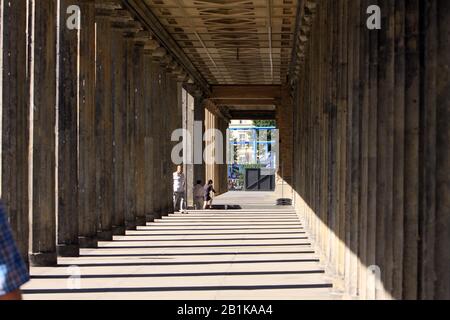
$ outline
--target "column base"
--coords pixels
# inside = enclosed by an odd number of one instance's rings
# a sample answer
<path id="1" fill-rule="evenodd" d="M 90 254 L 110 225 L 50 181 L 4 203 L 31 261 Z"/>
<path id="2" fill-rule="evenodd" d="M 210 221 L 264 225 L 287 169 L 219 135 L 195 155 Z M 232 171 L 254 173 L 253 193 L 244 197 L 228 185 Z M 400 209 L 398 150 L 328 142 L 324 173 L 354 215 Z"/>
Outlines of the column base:
<path id="1" fill-rule="evenodd" d="M 154 222 L 155 220 L 155 216 L 152 214 L 147 214 L 146 217 L 146 222 Z"/>
<path id="2" fill-rule="evenodd" d="M 164 217 L 170 216 L 169 215 L 168 210 L 167 212 L 166 210 L 161 213 L 161 218 Z"/>
<path id="3" fill-rule="evenodd" d="M 112 231 L 98 231 L 97 233 L 98 241 L 113 241 L 113 236 Z"/>
<path id="4" fill-rule="evenodd" d="M 60 244 L 57 246 L 57 250 L 58 256 L 63 257 L 79 257 L 80 255 L 80 246 L 78 245 L 70 245 Z"/>
<path id="5" fill-rule="evenodd" d="M 112 234 L 115 236 L 124 236 L 126 233 L 126 227 L 124 226 L 113 226 L 112 229 Z"/>
<path id="6" fill-rule="evenodd" d="M 154 215 L 153 215 L 155 219 L 161 219 L 162 218 L 162 214 L 160 213 L 154 213 Z"/>
<path id="7" fill-rule="evenodd" d="M 125 229 L 128 230 L 133 231 L 131 230 L 136 230 L 136 222 L 134 221 L 126 221 L 125 224 Z"/>
<path id="8" fill-rule="evenodd" d="M 29 256 L 30 266 L 37 267 L 47 267 L 56 266 L 57 264 L 57 256 L 56 252 L 53 252 L 49 253 L 31 253 Z"/>
<path id="9" fill-rule="evenodd" d="M 98 241 L 97 237 L 79 237 L 79 244 L 80 248 L 98 248 Z"/>
<path id="10" fill-rule="evenodd" d="M 146 226 L 147 220 L 146 222 L 146 217 L 136 217 L 136 226 Z"/>

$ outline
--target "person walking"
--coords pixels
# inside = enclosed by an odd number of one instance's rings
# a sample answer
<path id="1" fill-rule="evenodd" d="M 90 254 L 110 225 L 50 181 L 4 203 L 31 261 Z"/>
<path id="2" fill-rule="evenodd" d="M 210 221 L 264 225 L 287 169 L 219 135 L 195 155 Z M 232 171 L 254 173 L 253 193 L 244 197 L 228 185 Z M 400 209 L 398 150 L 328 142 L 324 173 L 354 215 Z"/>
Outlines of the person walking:
<path id="1" fill-rule="evenodd" d="M 213 187 L 213 181 L 211 180 L 209 180 L 207 184 L 204 187 L 204 201 L 205 201 L 204 205 L 204 209 L 211 209 L 212 207 L 212 200 L 211 193 L 212 191 L 215 195 L 216 193 L 216 192 Z"/>
<path id="2" fill-rule="evenodd" d="M 14 241 L 11 229 L 7 221 L 6 214 L 1 203 L 0 204 L 0 300 L 21 300 L 22 298 L 20 287 L 30 280 L 28 270 L 22 258 Z"/>
<path id="3" fill-rule="evenodd" d="M 185 200 L 185 176 L 183 172 L 183 168 L 180 164 L 177 168 L 177 171 L 173 173 L 173 186 L 174 194 L 173 192 L 174 211 L 184 213 L 183 206 L 184 208 Z"/>
<path id="4" fill-rule="evenodd" d="M 196 210 L 202 210 L 204 205 L 204 191 L 203 187 L 202 182 L 201 180 L 198 180 L 196 186 L 195 184 L 193 192 L 194 196 L 194 206 Z"/>

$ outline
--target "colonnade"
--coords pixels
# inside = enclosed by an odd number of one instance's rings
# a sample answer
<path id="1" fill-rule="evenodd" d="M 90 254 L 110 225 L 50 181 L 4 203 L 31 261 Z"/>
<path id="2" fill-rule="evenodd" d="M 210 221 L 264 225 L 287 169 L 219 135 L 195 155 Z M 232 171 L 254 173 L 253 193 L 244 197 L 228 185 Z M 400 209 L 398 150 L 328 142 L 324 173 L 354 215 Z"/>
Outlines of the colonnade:
<path id="1" fill-rule="evenodd" d="M 280 137 L 281 179 L 293 189 L 295 207 L 302 216 L 329 272 L 335 280 L 334 289 L 356 298 L 434 299 L 450 297 L 450 182 L 450 121 L 449 36 L 450 3 L 446 0 L 301 0 L 290 81 L 276 103 Z M 24 260 L 35 266 L 55 266 L 58 256 L 78 256 L 80 248 L 95 248 L 99 241 L 106 241 L 173 211 L 171 152 L 176 143 L 170 140 L 172 131 L 183 126 L 182 88 L 188 90 L 193 99 L 190 125 L 201 121 L 201 136 L 207 129 L 217 129 L 225 136 L 229 117 L 208 98 L 208 89 L 175 46 L 169 49 L 170 37 L 161 40 L 165 30 L 153 34 L 152 21 L 143 15 L 137 18 L 144 2 L 133 1 L 133 7 L 123 7 L 129 1 L 57 0 L 1 0 L 0 100 L 1 124 L 1 197 Z M 214 179 L 219 192 L 226 191 L 226 165 L 189 164 L 189 181 Z M 381 10 L 381 30 L 367 28 L 367 8 L 377 4 Z M 81 19 L 73 27 L 67 22 L 69 18 Z M 214 158 L 218 148 L 205 153 Z M 205 141 L 195 138 L 194 142 L 205 147 Z"/>
<path id="2" fill-rule="evenodd" d="M 228 175 L 226 162 L 227 151 L 226 153 L 227 131 L 229 123 L 229 119 L 224 115 L 221 112 L 211 101 L 206 101 L 205 106 L 206 110 L 205 115 L 205 140 L 206 144 L 205 151 L 205 169 L 206 179 L 211 179 L 214 183 L 214 187 L 217 196 L 228 191 Z"/>
<path id="3" fill-rule="evenodd" d="M 9 1 L 3 0 L 1 8 L 1 31 L 2 47 L 0 63 L 2 67 L 0 100 L 2 120 L 1 165 L 1 196 L 24 260 L 35 266 L 56 265 L 58 256 L 78 257 L 80 248 L 95 248 L 99 241 L 110 241 L 114 235 L 118 235 L 173 212 L 172 193 L 172 173 L 175 169 L 171 159 L 172 143 L 170 139 L 172 131 L 182 127 L 181 89 L 191 78 L 177 61 L 149 31 L 116 1 L 20 0 Z M 81 19 L 74 27 L 69 27 L 68 18 Z M 79 7 L 79 12 L 69 10 L 74 5 Z"/>
<path id="4" fill-rule="evenodd" d="M 294 84 L 294 185 L 296 207 L 303 216 L 330 272 L 336 280 L 335 288 L 351 297 L 385 299 L 450 299 L 450 256 L 448 250 L 450 239 L 450 80 L 449 75 L 450 53 L 450 3 L 445 0 L 361 0 L 303 1 L 302 25 L 300 33 L 298 57 L 301 62 L 297 68 Z M 366 25 L 367 9 L 371 4 L 381 7 L 381 30 L 371 30 Z"/>

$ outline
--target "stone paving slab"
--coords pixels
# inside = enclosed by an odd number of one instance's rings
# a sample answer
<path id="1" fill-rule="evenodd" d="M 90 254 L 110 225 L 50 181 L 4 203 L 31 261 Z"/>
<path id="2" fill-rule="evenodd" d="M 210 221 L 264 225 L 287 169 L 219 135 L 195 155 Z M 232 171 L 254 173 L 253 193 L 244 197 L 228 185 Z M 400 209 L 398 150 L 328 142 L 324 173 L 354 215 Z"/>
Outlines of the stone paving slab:
<path id="1" fill-rule="evenodd" d="M 219 210 L 197 211 L 187 214 L 175 214 L 156 221 L 134 231 L 129 231 L 126 236 L 116 236 L 112 242 L 99 242 L 99 249 L 82 249 L 80 258 L 59 258 L 58 268 L 31 268 L 32 280 L 24 288 L 24 299 L 86 300 L 121 299 L 149 299 L 199 300 L 210 299 L 237 300 L 255 299 L 260 300 L 303 299 L 321 300 L 337 298 L 331 294 L 331 282 L 325 273 L 307 235 L 293 209 L 284 207 L 280 208 L 273 205 L 273 194 L 252 193 L 246 195 L 231 193 L 214 200 L 219 204 L 238 204 L 247 198 L 247 203 L 257 203 L 265 209 Z M 81 273 L 80 288 L 70 289 L 70 266 Z"/>

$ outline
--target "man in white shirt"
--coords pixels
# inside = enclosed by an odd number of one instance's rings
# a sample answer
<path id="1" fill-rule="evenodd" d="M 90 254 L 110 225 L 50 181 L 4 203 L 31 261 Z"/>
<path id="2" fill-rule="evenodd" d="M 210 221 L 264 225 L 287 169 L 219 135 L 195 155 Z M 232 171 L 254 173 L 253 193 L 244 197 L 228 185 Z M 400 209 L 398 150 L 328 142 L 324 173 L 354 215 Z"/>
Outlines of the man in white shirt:
<path id="1" fill-rule="evenodd" d="M 177 167 L 177 171 L 173 173 L 173 183 L 174 195 L 173 193 L 174 208 L 175 212 L 179 211 L 183 213 L 184 212 L 183 210 L 185 202 L 185 175 L 184 175 L 182 166 L 181 165 Z"/>
<path id="2" fill-rule="evenodd" d="M 194 194 L 194 205 L 196 210 L 202 210 L 204 205 L 204 188 L 201 180 L 198 180 L 196 186 L 195 184 L 193 192 Z"/>

